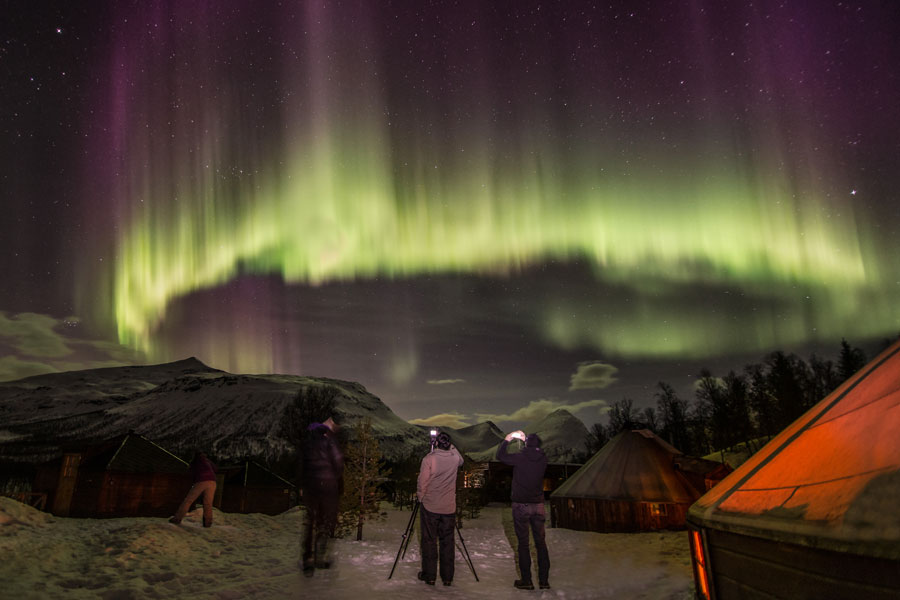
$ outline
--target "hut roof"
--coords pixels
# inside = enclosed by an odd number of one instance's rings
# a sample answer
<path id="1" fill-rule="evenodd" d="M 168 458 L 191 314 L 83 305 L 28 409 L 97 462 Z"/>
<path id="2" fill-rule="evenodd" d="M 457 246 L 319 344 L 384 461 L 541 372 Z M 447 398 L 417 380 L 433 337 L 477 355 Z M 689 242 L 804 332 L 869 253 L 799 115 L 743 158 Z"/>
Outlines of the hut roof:
<path id="1" fill-rule="evenodd" d="M 84 457 L 81 463 L 81 468 L 97 470 L 107 470 L 131 472 L 162 473 L 185 473 L 188 468 L 188 463 L 141 435 L 133 432 L 125 434 L 86 448 L 81 451 Z"/>
<path id="2" fill-rule="evenodd" d="M 709 526 L 742 534 L 867 555 L 900 558 L 900 517 L 895 505 L 900 495 L 900 342 L 897 342 L 788 427 L 691 507 L 688 521 L 699 526 Z"/>
<path id="3" fill-rule="evenodd" d="M 633 430 L 623 432 L 614 437 L 550 496 L 557 498 L 586 498 L 648 502 L 692 503 L 700 494 L 674 468 L 674 458 L 681 455 L 679 451 L 648 430 Z"/>

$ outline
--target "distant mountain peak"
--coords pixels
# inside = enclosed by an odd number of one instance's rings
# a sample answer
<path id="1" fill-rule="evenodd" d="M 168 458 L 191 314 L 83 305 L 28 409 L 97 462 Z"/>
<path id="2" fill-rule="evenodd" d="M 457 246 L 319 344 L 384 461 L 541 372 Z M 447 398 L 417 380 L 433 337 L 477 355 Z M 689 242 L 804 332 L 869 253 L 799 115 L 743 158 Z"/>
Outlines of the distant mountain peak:
<path id="1" fill-rule="evenodd" d="M 550 461 L 559 463 L 572 461 L 582 449 L 583 442 L 588 432 L 581 420 L 576 417 L 568 410 L 561 408 L 548 414 L 541 419 L 530 423 L 522 429 L 527 433 L 537 433 L 541 439 L 543 449 Z M 498 443 L 504 438 L 504 433 L 493 423 L 488 421 L 466 428 L 470 430 L 481 425 L 483 431 L 490 431 L 496 435 L 497 442 L 491 448 L 470 453 L 475 460 L 494 460 Z"/>
<path id="2" fill-rule="evenodd" d="M 576 421 L 580 422 L 580 420 L 567 410 L 563 408 L 555 410 L 539 420 L 528 424 L 524 429 L 528 432 L 538 431 L 547 427 L 550 425 L 561 424 L 572 421 Z"/>
<path id="3" fill-rule="evenodd" d="M 194 356 L 174 361 L 155 365 L 148 365 L 148 367 L 161 367 L 184 370 L 198 370 L 214 372 L 221 372 L 221 370 L 210 367 Z"/>
<path id="4" fill-rule="evenodd" d="M 552 416 L 556 416 L 570 418 L 575 418 L 573 414 L 565 408 L 558 408 L 550 413 L 544 418 L 548 418 Z"/>

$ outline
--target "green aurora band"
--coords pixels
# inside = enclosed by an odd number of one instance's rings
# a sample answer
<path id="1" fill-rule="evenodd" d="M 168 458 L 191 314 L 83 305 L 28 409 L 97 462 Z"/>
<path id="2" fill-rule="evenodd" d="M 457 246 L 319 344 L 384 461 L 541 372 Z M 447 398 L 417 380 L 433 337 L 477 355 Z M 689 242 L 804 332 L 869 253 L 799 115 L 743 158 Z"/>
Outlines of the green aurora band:
<path id="1" fill-rule="evenodd" d="M 110 61 L 120 104 L 110 111 L 116 173 L 113 194 L 121 218 L 112 281 L 99 284 L 110 291 L 119 341 L 156 357 L 166 357 L 156 338 L 173 303 L 195 291 L 214 288 L 244 274 L 278 274 L 291 284 L 313 285 L 378 277 L 405 278 L 441 273 L 509 277 L 551 261 L 591 264 L 595 282 L 632 292 L 628 306 L 605 306 L 599 293 L 593 309 L 566 300 L 564 289 L 535 312 L 532 325 L 546 340 L 562 348 L 591 347 L 610 354 L 633 357 L 709 356 L 723 352 L 754 351 L 819 339 L 887 335 L 899 330 L 895 257 L 863 212 L 856 212 L 844 173 L 825 151 L 828 133 L 793 117 L 814 112 L 800 99 L 783 111 L 751 103 L 742 129 L 713 109 L 672 124 L 665 143 L 652 120 L 607 127 L 617 108 L 608 100 L 579 94 L 564 111 L 529 99 L 554 95 L 553 69 L 545 65 L 514 91 L 494 88 L 490 70 L 471 67 L 457 91 L 427 105 L 402 87 L 390 97 L 374 51 L 385 41 L 368 18 L 354 20 L 354 38 L 340 38 L 342 11 L 310 2 L 303 36 L 286 31 L 274 55 L 284 61 L 240 67 L 205 30 L 172 29 L 162 50 L 152 29 L 119 30 L 119 54 Z M 722 308 L 684 303 L 704 289 L 728 288 L 744 296 Z M 584 129 L 554 126 L 565 114 L 596 116 Z M 718 73 L 711 72 L 705 84 L 714 98 Z M 172 4 L 172 11 L 201 11 L 186 4 Z M 495 108 L 500 104 L 509 110 L 498 123 Z M 180 22 L 205 22 L 199 13 Z M 170 60 L 175 56 L 191 56 L 191 63 Z"/>
<path id="2" fill-rule="evenodd" d="M 191 197 L 181 192 L 172 212 L 139 215 L 119 248 L 115 282 L 115 313 L 121 342 L 154 354 L 153 335 L 172 301 L 191 292 L 222 284 L 243 273 L 278 273 L 289 283 L 310 284 L 385 276 L 395 278 L 440 273 L 471 273 L 506 276 L 545 261 L 590 261 L 598 279 L 633 286 L 642 298 L 664 297 L 682 286 L 699 283 L 729 283 L 765 298 L 813 295 L 820 306 L 808 322 L 796 315 L 777 325 L 783 332 L 770 331 L 771 315 L 740 314 L 756 335 L 733 336 L 734 325 L 718 333 L 696 314 L 679 315 L 652 301 L 602 334 L 584 326 L 591 318 L 569 319 L 573 309 L 547 311 L 542 328 L 547 338 L 565 348 L 585 344 L 626 356 L 696 355 L 743 346 L 753 349 L 778 341 L 797 342 L 810 338 L 809 325 L 823 337 L 843 334 L 849 324 L 856 335 L 877 335 L 897 326 L 895 311 L 882 290 L 882 273 L 862 249 L 853 220 L 822 217 L 830 211 L 810 198 L 798 201 L 785 180 L 763 189 L 736 174 L 727 183 L 711 172 L 700 181 L 668 181 L 639 177 L 617 182 L 586 172 L 564 179 L 560 165 L 538 160 L 514 169 L 478 168 L 445 176 L 423 165 L 408 176 L 413 185 L 398 181 L 385 157 L 391 156 L 388 146 L 372 142 L 337 151 L 332 143 L 294 157 L 289 176 L 240 189 L 240 201 L 211 179 Z"/>

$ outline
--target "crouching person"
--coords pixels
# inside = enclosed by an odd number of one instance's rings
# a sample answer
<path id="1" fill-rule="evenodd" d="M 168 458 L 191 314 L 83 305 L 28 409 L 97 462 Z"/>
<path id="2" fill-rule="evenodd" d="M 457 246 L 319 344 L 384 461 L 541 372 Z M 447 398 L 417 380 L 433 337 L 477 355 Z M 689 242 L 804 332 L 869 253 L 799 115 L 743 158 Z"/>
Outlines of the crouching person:
<path id="1" fill-rule="evenodd" d="M 435 448 L 423 458 L 417 482 L 417 496 L 420 502 L 421 544 L 422 570 L 418 573 L 419 579 L 430 585 L 435 585 L 438 568 L 438 550 L 435 543 L 439 544 L 439 570 L 443 585 L 450 586 L 454 575 L 454 566 L 455 544 L 454 535 L 456 512 L 456 486 L 457 472 L 464 459 L 452 444 L 449 435 L 443 432 L 437 435 Z"/>
<path id="2" fill-rule="evenodd" d="M 203 512 L 203 527 L 211 527 L 213 522 L 212 505 L 216 488 L 216 467 L 203 452 L 197 452 L 192 460 L 190 467 L 192 478 L 194 483 L 173 517 L 168 520 L 172 523 L 179 524 L 198 498 L 202 496 Z"/>

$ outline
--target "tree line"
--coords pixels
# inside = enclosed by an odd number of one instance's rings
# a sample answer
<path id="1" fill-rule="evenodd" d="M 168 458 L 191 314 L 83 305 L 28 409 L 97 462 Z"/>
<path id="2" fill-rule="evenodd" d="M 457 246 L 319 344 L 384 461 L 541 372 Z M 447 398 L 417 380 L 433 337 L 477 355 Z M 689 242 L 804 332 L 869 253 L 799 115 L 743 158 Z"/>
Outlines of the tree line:
<path id="1" fill-rule="evenodd" d="M 607 424 L 595 423 L 589 430 L 582 459 L 589 458 L 621 431 L 632 429 L 649 429 L 687 455 L 704 456 L 716 451 L 731 451 L 741 442 L 753 452 L 839 386 L 868 362 L 864 351 L 842 339 L 837 361 L 823 359 L 813 354 L 807 361 L 791 353 L 775 351 L 767 355 L 762 362 L 747 365 L 740 371 L 732 370 L 722 377 L 715 376 L 709 369 L 702 369 L 695 384 L 693 398 L 682 398 L 669 383 L 659 381 L 652 396 L 656 406 L 636 409 L 632 398 L 625 397 L 613 403 L 609 411 Z"/>

